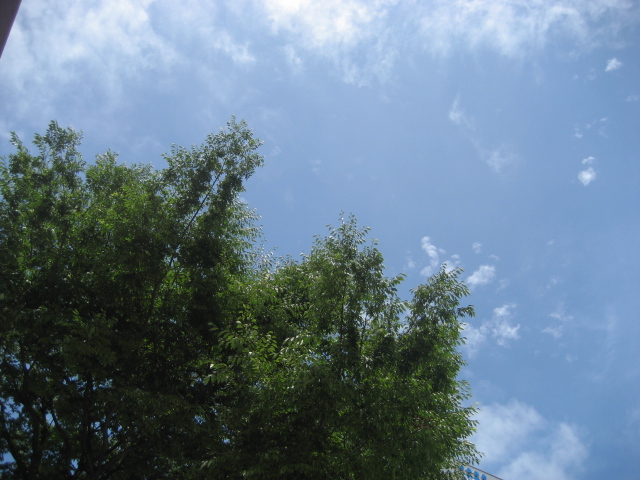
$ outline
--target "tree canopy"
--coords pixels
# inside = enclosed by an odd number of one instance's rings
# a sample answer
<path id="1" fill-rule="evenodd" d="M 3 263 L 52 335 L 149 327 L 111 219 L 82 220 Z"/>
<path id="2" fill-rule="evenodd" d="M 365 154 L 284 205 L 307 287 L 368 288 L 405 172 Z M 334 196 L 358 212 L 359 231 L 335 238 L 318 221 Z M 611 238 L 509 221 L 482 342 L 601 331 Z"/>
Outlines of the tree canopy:
<path id="1" fill-rule="evenodd" d="M 238 199 L 245 181 L 262 163 L 258 142 L 244 123 L 231 120 L 227 127 L 192 149 L 173 146 L 161 171 L 146 165 L 125 165 L 110 151 L 86 164 L 78 151 L 82 135 L 52 122 L 44 135 L 36 135 L 34 154 L 13 134 L 14 153 L 1 161 L 0 170 L 0 449 L 2 478 L 163 479 L 167 478 L 260 479 L 441 479 L 444 470 L 477 460 L 476 448 L 467 441 L 474 428 L 467 384 L 456 377 L 464 361 L 456 349 L 461 344 L 461 318 L 473 315 L 473 307 L 459 305 L 469 291 L 459 279 L 460 271 L 443 269 L 413 290 L 412 300 L 400 300 L 396 289 L 404 277 L 385 277 L 382 254 L 353 216 L 344 218 L 324 236 L 316 238 L 309 253 L 298 260 L 262 254 L 255 213 Z"/>

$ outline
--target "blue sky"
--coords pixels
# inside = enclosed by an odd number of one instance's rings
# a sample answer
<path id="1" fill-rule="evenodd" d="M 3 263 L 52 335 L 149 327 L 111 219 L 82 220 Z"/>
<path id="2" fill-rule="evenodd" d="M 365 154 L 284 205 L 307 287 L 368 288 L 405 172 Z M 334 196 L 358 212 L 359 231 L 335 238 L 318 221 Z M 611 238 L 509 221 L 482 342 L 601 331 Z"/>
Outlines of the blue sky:
<path id="1" fill-rule="evenodd" d="M 326 224 L 337 223 L 341 211 L 355 214 L 379 242 L 390 275 L 406 272 L 405 295 L 443 263 L 462 266 L 478 316 L 466 327 L 467 344 L 462 350 L 470 364 L 462 371 L 482 409 L 476 443 L 486 456 L 479 466 L 507 480 L 636 479 L 640 465 L 640 280 L 640 4 L 630 0 L 325 0 L 185 1 L 156 0 L 30 0 L 22 4 L 0 62 L 0 154 L 11 152 L 7 134 L 13 129 L 26 141 L 53 119 L 83 131 L 85 159 L 112 148 L 123 161 L 163 165 L 161 156 L 174 143 L 186 146 L 200 143 L 233 115 L 246 120 L 264 144 L 265 165 L 248 183 L 244 199 L 261 214 L 266 247 L 286 256 L 309 250 L 313 235 L 326 233 Z"/>

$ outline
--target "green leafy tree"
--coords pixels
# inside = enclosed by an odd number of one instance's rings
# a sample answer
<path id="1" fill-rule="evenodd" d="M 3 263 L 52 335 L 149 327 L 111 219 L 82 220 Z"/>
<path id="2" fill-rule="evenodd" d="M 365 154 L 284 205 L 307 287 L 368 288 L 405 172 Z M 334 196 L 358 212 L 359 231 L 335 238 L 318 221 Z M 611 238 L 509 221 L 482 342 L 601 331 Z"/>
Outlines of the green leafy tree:
<path id="1" fill-rule="evenodd" d="M 263 161 L 256 151 L 259 145 L 243 122 L 230 121 L 226 129 L 191 150 L 174 146 L 160 172 L 146 166 L 121 164 L 110 151 L 86 165 L 78 151 L 80 134 L 51 123 L 45 135 L 35 137 L 36 153 L 32 155 L 14 134 L 15 152 L 0 164 L 0 465 L 2 478 L 37 479 L 62 478 L 103 479 L 207 478 L 220 479 L 442 479 L 444 471 L 475 460 L 478 452 L 467 440 L 474 428 L 473 407 L 463 407 L 469 396 L 468 385 L 456 379 L 463 361 L 457 349 L 462 340 L 460 319 L 474 312 L 458 303 L 469 291 L 459 280 L 460 270 L 442 270 L 413 291 L 412 301 L 402 301 L 396 291 L 403 277 L 385 277 L 382 254 L 350 217 L 314 243 L 310 253 L 298 261 L 258 256 L 255 215 L 237 200 L 244 182 Z"/>
<path id="2" fill-rule="evenodd" d="M 230 325 L 220 338 L 218 359 L 227 359 L 211 365 L 212 371 L 205 380 L 222 386 L 221 395 L 238 401 L 222 411 L 228 435 L 208 463 L 229 478 L 285 479 L 420 479 L 446 478 L 445 471 L 479 459 L 475 447 L 466 440 L 474 432 L 473 407 L 462 406 L 469 396 L 468 384 L 456 378 L 463 361 L 456 348 L 462 343 L 460 318 L 473 315 L 473 307 L 459 307 L 459 300 L 470 292 L 458 279 L 461 270 L 442 270 L 413 291 L 413 299 L 407 303 L 399 299 L 396 289 L 404 277 L 385 277 L 382 254 L 373 244 L 367 244 L 367 230 L 359 229 L 354 218 L 349 218 L 323 238 L 318 237 L 310 253 L 297 263 L 289 259 L 262 269 L 246 287 L 246 299 L 235 325 Z"/>
<path id="3" fill-rule="evenodd" d="M 86 166 L 77 150 L 81 136 L 52 122 L 45 135 L 34 137 L 38 153 L 33 156 L 14 134 L 11 139 L 18 151 L 3 162 L 0 172 L 0 409 L 0 449 L 3 478 L 186 478 L 197 475 L 208 444 L 219 435 L 215 391 L 194 380 L 207 375 L 210 349 L 216 338 L 210 326 L 223 326 L 233 300 L 233 285 L 248 267 L 251 242 L 257 234 L 250 211 L 236 201 L 243 183 L 263 161 L 255 151 L 259 145 L 244 124 L 231 121 L 226 130 L 208 137 L 202 146 L 186 149 L 176 146 L 166 158 L 168 166 L 159 173 L 146 166 L 118 164 L 113 153 L 98 156 L 94 163 Z"/>

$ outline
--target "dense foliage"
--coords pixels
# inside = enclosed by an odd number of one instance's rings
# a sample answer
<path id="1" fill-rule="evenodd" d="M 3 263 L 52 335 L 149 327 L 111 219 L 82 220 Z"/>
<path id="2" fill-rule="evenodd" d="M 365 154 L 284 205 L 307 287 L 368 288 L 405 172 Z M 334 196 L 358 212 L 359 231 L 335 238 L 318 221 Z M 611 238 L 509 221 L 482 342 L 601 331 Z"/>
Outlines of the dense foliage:
<path id="1" fill-rule="evenodd" d="M 473 408 L 462 406 L 468 395 L 467 385 L 456 378 L 463 361 L 456 349 L 460 343 L 461 317 L 474 314 L 472 307 L 459 307 L 459 300 L 469 293 L 455 271 L 442 270 L 413 291 L 412 301 L 401 301 L 395 291 L 403 277 L 386 278 L 381 253 L 352 218 L 345 219 L 325 237 L 317 238 L 310 253 L 299 261 L 257 255 L 255 215 L 237 200 L 245 181 L 262 162 L 256 141 L 243 122 L 230 121 L 227 128 L 191 150 L 174 146 L 161 172 L 146 166 L 121 164 L 110 151 L 86 165 L 77 150 L 81 136 L 52 122 L 44 136 L 35 135 L 36 154 L 31 154 L 15 135 L 11 139 L 17 150 L 0 164 L 0 446 L 2 477 L 27 479 L 72 478 L 103 479 L 202 478 L 225 479 L 414 479 L 442 478 L 442 470 L 475 460 L 476 450 L 466 439 L 473 432 Z"/>

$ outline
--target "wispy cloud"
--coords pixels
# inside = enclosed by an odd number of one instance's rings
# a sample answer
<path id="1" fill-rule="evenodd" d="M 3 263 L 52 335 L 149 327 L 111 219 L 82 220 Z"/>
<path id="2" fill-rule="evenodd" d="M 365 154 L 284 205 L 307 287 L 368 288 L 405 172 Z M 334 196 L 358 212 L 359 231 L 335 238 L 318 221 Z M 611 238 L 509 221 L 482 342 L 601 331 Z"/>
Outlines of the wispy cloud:
<path id="1" fill-rule="evenodd" d="M 460 255 L 456 254 L 451 255 L 449 259 L 441 262 L 441 256 L 447 253 L 445 250 L 437 247 L 433 244 L 430 237 L 426 236 L 421 239 L 421 247 L 428 257 L 428 265 L 421 270 L 420 274 L 424 276 L 429 276 L 435 273 L 443 264 L 447 272 L 451 271 L 459 266 L 461 262 Z M 411 265 L 416 266 L 415 262 L 411 259 Z"/>
<path id="2" fill-rule="evenodd" d="M 235 63 L 239 65 L 248 65 L 253 64 L 256 60 L 254 55 L 250 51 L 248 43 L 238 43 L 228 32 L 222 31 L 212 42 L 212 46 L 226 55 Z"/>
<path id="3" fill-rule="evenodd" d="M 542 333 L 545 333 L 550 335 L 556 340 L 562 337 L 563 333 L 563 326 L 561 325 L 556 325 L 554 326 L 550 326 L 542 330 Z"/>
<path id="4" fill-rule="evenodd" d="M 473 117 L 468 117 L 460 105 L 460 95 L 457 95 L 449 111 L 448 116 L 450 121 L 456 125 L 463 127 L 470 130 L 475 130 L 475 123 Z"/>
<path id="5" fill-rule="evenodd" d="M 262 0 L 261 4 L 274 35 L 284 35 L 288 41 L 310 53 L 332 59 L 336 67 L 342 70 L 346 81 L 365 81 L 370 75 L 385 80 L 398 60 L 418 47 L 438 56 L 448 56 L 455 50 L 475 51 L 479 49 L 489 49 L 507 57 L 520 59 L 540 52 L 555 39 L 569 40 L 580 48 L 587 49 L 616 37 L 615 21 L 621 24 L 629 20 L 633 5 L 624 0 L 609 0 L 606 5 L 595 6 L 587 0 L 543 0 L 529 4 L 524 8 L 519 0 L 496 2 L 492 0 L 438 0 L 424 4 L 394 0 L 330 0 L 319 2 L 304 0 Z M 605 18 L 614 22 L 602 22 Z M 362 55 L 366 43 L 366 54 Z"/>
<path id="6" fill-rule="evenodd" d="M 572 320 L 573 320 L 573 316 L 566 313 L 564 305 L 561 302 L 556 308 L 550 315 L 551 317 L 561 321 L 564 322 L 568 322 Z"/>
<path id="7" fill-rule="evenodd" d="M 474 252 L 474 253 L 478 254 L 481 252 L 482 248 L 482 244 L 478 242 L 474 242 L 472 245 L 472 249 Z"/>
<path id="8" fill-rule="evenodd" d="M 464 281 L 472 288 L 478 286 L 485 285 L 490 283 L 494 280 L 496 272 L 495 266 L 487 265 L 482 265 Z"/>
<path id="9" fill-rule="evenodd" d="M 482 464 L 503 478 L 529 478 L 535 480 L 568 480 L 573 478 L 588 455 L 588 446 L 579 427 L 562 422 L 555 422 L 545 419 L 534 407 L 512 399 L 508 404 L 492 404 L 482 407 L 476 418 L 479 422 L 478 433 L 472 438 L 478 449 L 486 455 Z"/>
<path id="10" fill-rule="evenodd" d="M 482 153 L 482 156 L 485 161 L 494 171 L 499 173 L 507 166 L 514 163 L 518 157 L 512 150 L 505 145 L 502 145 L 495 149 L 488 151 Z"/>
<path id="11" fill-rule="evenodd" d="M 565 325 L 573 319 L 573 317 L 565 312 L 565 308 L 563 304 L 559 303 L 556 308 L 549 316 L 562 323 L 558 324 L 551 325 L 542 330 L 542 332 L 551 335 L 555 339 L 561 338 L 564 332 Z"/>
<path id="12" fill-rule="evenodd" d="M 514 325 L 511 321 L 514 316 L 515 304 L 506 304 L 494 309 L 490 320 L 484 320 L 479 327 L 475 327 L 469 324 L 465 324 L 464 329 L 465 344 L 463 346 L 463 351 L 471 358 L 475 358 L 478 353 L 490 339 L 494 340 L 497 345 L 507 348 L 512 340 L 518 340 L 520 337 L 519 333 L 520 325 Z"/>
<path id="13" fill-rule="evenodd" d="M 608 60 L 605 70 L 605 72 L 608 72 L 617 70 L 623 66 L 623 63 L 615 57 Z"/>
<path id="14" fill-rule="evenodd" d="M 390 2 L 374 2 L 331 0 L 316 2 L 304 0 L 265 0 L 263 3 L 274 31 L 285 31 L 295 35 L 309 48 L 320 50 L 334 48 L 338 46 L 353 47 L 370 36 L 375 22 L 386 15 Z"/>
<path id="15" fill-rule="evenodd" d="M 405 260 L 404 269 L 411 270 L 415 269 L 417 266 L 417 264 L 413 259 L 411 255 L 407 255 L 405 258 Z"/>
<path id="16" fill-rule="evenodd" d="M 442 250 L 437 248 L 431 241 L 430 237 L 426 236 L 421 239 L 421 246 L 422 250 L 426 253 L 429 258 L 429 265 L 423 268 L 420 275 L 428 276 L 436 272 L 440 264 L 439 257 L 440 253 L 446 253 Z"/>
<path id="17" fill-rule="evenodd" d="M 294 74 L 300 74 L 303 69 L 303 61 L 296 51 L 295 47 L 289 44 L 284 47 L 284 49 L 286 60 Z"/>
<path id="18" fill-rule="evenodd" d="M 479 132 L 477 131 L 475 119 L 467 114 L 461 105 L 460 95 L 457 95 L 454 100 L 449 110 L 448 115 L 449 120 L 455 125 L 459 127 L 462 133 L 471 143 L 474 147 L 479 157 L 497 173 L 502 172 L 506 166 L 512 164 L 518 159 L 518 155 L 511 150 L 505 143 L 495 148 L 485 148 L 484 143 Z"/>
<path id="19" fill-rule="evenodd" d="M 584 136 L 582 132 L 581 134 L 580 128 L 577 126 L 575 126 L 574 129 L 574 137 L 580 139 Z"/>
<path id="20" fill-rule="evenodd" d="M 179 61 L 174 47 L 153 28 L 148 9 L 153 2 L 149 0 L 136 2 L 116 0 L 107 3 L 71 1 L 64 4 L 43 0 L 35 0 L 22 5 L 19 16 L 12 31 L 12 48 L 6 52 L 9 57 L 5 63 L 8 68 L 7 75 L 15 82 L 14 88 L 19 89 L 40 84 L 48 86 L 73 83 L 79 75 L 89 75 L 97 80 L 93 85 L 101 88 L 112 97 L 118 94 L 124 80 L 135 79 L 141 70 L 154 69 L 163 69 Z M 47 93 L 56 89 L 46 88 Z"/>
<path id="21" fill-rule="evenodd" d="M 460 266 L 461 261 L 461 257 L 457 254 L 453 254 L 453 256 L 452 254 L 449 260 L 448 260 L 444 263 L 446 272 L 450 272 L 452 271 L 456 268 Z"/>
<path id="22" fill-rule="evenodd" d="M 194 0 L 185 5 L 163 0 L 112 0 L 108 2 L 77 0 L 58 2 L 50 0 L 35 0 L 23 3 L 11 33 L 11 46 L 3 55 L 3 76 L 1 89 L 12 91 L 12 109 L 16 112 L 29 110 L 29 105 L 38 104 L 45 120 L 51 118 L 57 101 L 90 103 L 92 109 L 101 108 L 110 111 L 127 106 L 124 101 L 125 90 L 142 86 L 146 89 L 178 89 L 173 73 L 179 69 L 206 80 L 207 84 L 217 83 L 212 91 L 222 96 L 223 77 L 211 69 L 211 63 L 227 58 L 237 66 L 251 66 L 256 59 L 247 40 L 235 38 L 220 22 L 218 8 L 209 2 Z M 80 103 L 79 108 L 90 108 Z"/>
<path id="23" fill-rule="evenodd" d="M 595 370 L 592 374 L 592 378 L 596 381 L 601 381 L 609 374 L 616 359 L 619 355 L 619 345 L 621 337 L 624 335 L 624 330 L 621 326 L 620 318 L 614 307 L 608 307 L 604 317 L 601 321 L 601 325 L 598 326 L 602 340 L 601 350 L 593 355 Z"/>
<path id="24" fill-rule="evenodd" d="M 149 75 L 171 83 L 168 73 L 187 71 L 202 78 L 219 97 L 224 97 L 224 90 L 232 88 L 228 75 L 218 75 L 221 61 L 230 60 L 236 66 L 251 68 L 262 62 L 258 50 L 266 42 L 275 42 L 272 52 L 278 52 L 294 74 L 300 73 L 310 57 L 328 59 L 346 82 L 362 85 L 391 80 L 397 62 L 415 58 L 425 50 L 436 56 L 446 57 L 456 51 L 491 50 L 516 59 L 535 55 L 557 38 L 562 38 L 583 49 L 616 38 L 620 25 L 633 21 L 637 6 L 626 0 L 608 0 L 605 5 L 594 6 L 590 0 L 540 0 L 522 8 L 521 0 L 437 0 L 424 4 L 394 0 L 257 0 L 248 2 L 191 0 L 184 5 L 166 0 L 72 0 L 65 2 L 50 0 L 32 0 L 23 4 L 11 34 L 11 43 L 4 53 L 2 89 L 9 90 L 13 110 L 27 109 L 27 103 L 18 104 L 25 91 L 30 91 L 29 104 L 39 104 L 44 115 L 49 116 L 48 107 L 73 92 L 92 84 L 92 107 L 114 108 L 132 83 L 154 88 L 163 85 L 149 82 Z M 504 149 L 488 148 L 485 160 L 495 167 L 509 158 Z M 451 119 L 472 128 L 472 118 L 457 115 L 454 108 Z M 611 71 L 620 61 L 611 58 Z"/>
<path id="25" fill-rule="evenodd" d="M 485 324 L 481 324 L 479 327 L 475 327 L 465 322 L 463 331 L 464 343 L 462 349 L 468 357 L 472 359 L 476 357 L 479 352 L 487 341 L 488 329 Z"/>
<path id="26" fill-rule="evenodd" d="M 591 134 L 595 131 L 600 137 L 608 138 L 607 129 L 609 121 L 607 117 L 602 117 L 602 118 L 594 120 L 588 123 L 584 124 L 584 132 L 578 124 L 574 128 L 574 137 L 579 139 L 583 138 L 587 134 Z"/>
<path id="27" fill-rule="evenodd" d="M 482 406 L 476 417 L 479 423 L 478 431 L 473 440 L 477 447 L 485 456 L 485 461 L 492 463 L 502 462 L 511 458 L 520 450 L 525 449 L 533 436 L 548 426 L 547 421 L 533 407 L 512 399 L 508 404 L 492 404 Z"/>
<path id="28" fill-rule="evenodd" d="M 304 0 L 265 0 L 261 2 L 273 34 L 284 36 L 292 47 L 331 60 L 336 68 L 342 71 L 343 79 L 349 83 L 366 84 L 374 77 L 383 80 L 388 76 L 397 56 L 397 34 L 391 34 L 392 27 L 388 22 L 388 15 L 397 2 L 393 0 L 362 1 L 354 0 L 330 0 L 319 2 Z M 358 54 L 363 44 L 367 44 L 367 55 L 363 56 Z"/>
<path id="29" fill-rule="evenodd" d="M 543 441 L 544 447 L 519 453 L 507 466 L 499 470 L 499 474 L 505 478 L 527 478 L 533 480 L 569 480 L 575 478 L 576 470 L 581 471 L 583 462 L 588 456 L 588 448 L 586 443 L 580 436 L 579 429 L 566 423 L 560 423 L 548 435 Z"/>
<path id="30" fill-rule="evenodd" d="M 514 315 L 515 304 L 507 304 L 494 309 L 491 327 L 492 336 L 495 338 L 497 343 L 502 346 L 507 346 L 510 340 L 516 340 L 520 338 L 519 333 L 520 325 L 512 325 L 511 321 Z"/>
<path id="31" fill-rule="evenodd" d="M 329 0 L 322 2 L 314 2 L 307 0 L 263 0 L 262 4 L 274 29 L 294 34 L 314 48 L 324 48 L 336 45 L 354 45 L 372 33 L 373 25 L 388 25 L 393 17 L 396 22 L 401 19 L 403 28 L 395 33 L 400 36 L 404 35 L 415 43 L 419 40 L 435 53 L 447 54 L 455 47 L 477 48 L 482 47 L 492 48 L 506 56 L 521 56 L 545 47 L 552 38 L 559 36 L 570 39 L 579 44 L 589 46 L 616 31 L 613 26 L 601 26 L 599 20 L 608 16 L 622 21 L 633 6 L 623 0 L 609 0 L 606 5 L 594 6 L 590 1 L 554 0 L 541 0 L 522 8 L 521 2 L 514 0 L 499 2 L 488 0 L 437 0 L 423 6 L 415 3 L 406 4 L 397 0 Z"/>

